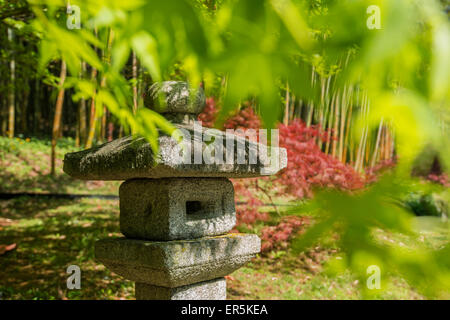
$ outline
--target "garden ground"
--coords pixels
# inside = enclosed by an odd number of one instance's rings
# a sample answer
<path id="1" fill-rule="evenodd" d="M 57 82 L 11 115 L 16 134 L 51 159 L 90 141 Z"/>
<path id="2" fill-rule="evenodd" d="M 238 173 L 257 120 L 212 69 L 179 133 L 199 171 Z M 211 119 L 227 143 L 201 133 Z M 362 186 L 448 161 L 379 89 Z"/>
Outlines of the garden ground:
<path id="1" fill-rule="evenodd" d="M 113 273 L 94 260 L 94 242 L 103 238 L 120 236 L 118 200 L 89 198 L 69 199 L 21 197 L 0 201 L 0 249 L 0 291 L 2 299 L 134 299 L 134 284 Z M 327 261 L 338 253 L 331 241 L 319 245 L 299 255 L 287 250 L 272 252 L 264 256 L 259 256 L 246 266 L 227 276 L 228 299 L 361 299 L 358 281 L 348 272 L 331 276 L 323 269 Z M 49 143 L 44 141 L 0 138 L 1 161 L 0 192 L 6 193 L 19 192 L 84 193 L 117 195 L 119 182 L 86 182 L 73 180 L 61 171 L 62 161 L 58 161 L 58 174 L 54 177 L 49 176 Z M 388 235 L 383 235 L 386 239 L 413 246 L 417 240 L 432 247 L 448 240 L 448 224 L 441 229 L 423 230 L 419 239 L 411 239 Z M 422 296 L 400 279 L 396 279 L 374 298 L 387 299 L 422 299 Z M 67 267 L 74 264 L 80 266 L 82 273 L 81 290 L 70 290 L 66 289 Z M 58 158 L 61 159 L 64 153 L 74 150 L 71 140 L 66 140 L 58 150 Z M 430 218 L 419 218 L 424 227 L 429 221 L 436 222 Z M 7 252 L 5 245 L 10 245 Z"/>

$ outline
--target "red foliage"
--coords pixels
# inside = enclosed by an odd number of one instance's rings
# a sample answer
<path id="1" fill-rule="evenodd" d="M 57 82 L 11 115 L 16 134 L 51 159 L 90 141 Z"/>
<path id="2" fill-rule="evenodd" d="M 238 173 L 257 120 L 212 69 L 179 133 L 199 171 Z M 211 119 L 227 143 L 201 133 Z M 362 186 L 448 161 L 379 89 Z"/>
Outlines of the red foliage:
<path id="1" fill-rule="evenodd" d="M 426 179 L 442 185 L 445 187 L 450 187 L 450 181 L 447 175 L 448 174 L 443 173 L 439 175 L 433 174 L 429 174 Z"/>
<path id="2" fill-rule="evenodd" d="M 250 129 L 259 129 L 261 125 L 261 121 L 259 117 L 255 112 L 251 105 L 247 102 L 246 102 L 243 109 L 239 110 L 236 114 L 227 119 L 223 125 L 223 129 L 243 129 L 241 130 Z M 207 127 L 213 127 L 215 121 L 218 113 L 217 104 L 213 97 L 208 97 L 206 100 L 206 104 L 205 109 L 199 115 L 197 120 L 202 121 L 202 126 Z"/>
<path id="3" fill-rule="evenodd" d="M 243 130 L 248 129 L 259 129 L 261 126 L 261 121 L 259 117 L 255 112 L 253 108 L 249 103 L 244 103 L 245 107 L 239 111 L 233 116 L 226 120 L 224 124 L 224 129 L 236 129 L 234 130 L 241 129 Z"/>
<path id="4" fill-rule="evenodd" d="M 261 231 L 261 241 L 262 239 L 261 251 L 262 253 L 271 251 L 275 249 L 286 249 L 289 245 L 289 241 L 296 235 L 300 232 L 304 230 L 304 228 L 310 224 L 310 221 L 308 217 L 286 216 L 281 221 L 278 225 L 274 226 L 268 226 L 264 227 Z"/>
<path id="5" fill-rule="evenodd" d="M 198 116 L 198 120 L 202 122 L 202 126 L 212 128 L 216 119 L 216 118 L 218 111 L 214 97 L 209 97 L 207 98 L 206 99 L 206 104 L 204 110 Z"/>
<path id="6" fill-rule="evenodd" d="M 289 194 L 299 198 L 312 197 L 314 188 L 336 188 L 342 190 L 354 190 L 364 187 L 365 183 L 364 178 L 360 175 L 349 165 L 344 164 L 331 156 L 322 152 L 316 143 L 316 139 L 319 135 L 324 142 L 327 138 L 326 133 L 322 133 L 314 126 L 308 127 L 300 120 L 295 120 L 289 126 L 279 125 L 280 135 L 280 146 L 287 149 L 288 159 L 288 166 L 281 172 L 277 176 L 273 181 L 273 187 L 272 192 L 281 195 Z M 260 200 L 255 198 L 255 188 L 252 187 L 251 180 L 234 180 L 237 195 L 244 197 L 247 201 L 247 205 L 239 205 L 237 210 L 238 218 L 238 225 L 242 223 L 249 225 L 259 220 L 267 220 L 269 216 L 258 211 L 258 206 L 262 204 Z M 239 124 L 242 120 L 238 118 L 233 122 L 228 123 Z M 274 239 L 278 238 L 283 239 L 280 233 Z M 252 117 L 252 112 L 248 114 Z"/>
<path id="7" fill-rule="evenodd" d="M 287 125 L 279 124 L 280 136 L 280 146 L 287 149 L 288 163 L 287 168 L 278 174 L 276 183 L 283 186 L 282 192 L 291 194 L 299 198 L 312 197 L 314 188 L 335 188 L 343 190 L 353 190 L 365 187 L 364 179 L 349 165 L 344 164 L 331 156 L 322 152 L 316 143 L 315 138 L 321 134 L 315 126 L 307 127 L 303 121 L 299 120 L 294 120 L 291 124 Z M 323 135 L 319 138 L 326 139 Z"/>

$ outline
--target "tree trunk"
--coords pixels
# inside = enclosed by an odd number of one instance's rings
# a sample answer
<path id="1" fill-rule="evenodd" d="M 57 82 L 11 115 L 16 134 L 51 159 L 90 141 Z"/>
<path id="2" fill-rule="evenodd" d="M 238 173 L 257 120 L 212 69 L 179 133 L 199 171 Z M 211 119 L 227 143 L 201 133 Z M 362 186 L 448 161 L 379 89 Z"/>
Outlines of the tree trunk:
<path id="1" fill-rule="evenodd" d="M 1 133 L 3 136 L 7 136 L 8 124 L 8 104 L 6 95 L 2 95 L 0 103 L 1 103 Z M 2 79 L 1 83 L 2 87 L 6 87 L 6 85 L 7 81 Z"/>
<path id="2" fill-rule="evenodd" d="M 64 99 L 64 88 L 63 86 L 65 81 L 66 75 L 66 65 L 64 61 L 62 61 L 61 66 L 60 78 L 59 85 L 59 90 L 55 108 L 55 112 L 54 117 L 52 134 L 51 149 L 51 175 L 55 175 L 55 165 L 56 149 L 57 139 L 59 134 L 61 123 L 61 118 Z"/>
<path id="3" fill-rule="evenodd" d="M 14 138 L 15 122 L 15 62 L 14 55 L 12 52 L 12 56 L 10 62 L 10 84 L 8 96 L 8 111 L 9 109 L 8 116 L 8 134 L 9 138 Z M 12 29 L 8 28 L 8 39 L 12 44 L 14 36 Z"/>
<path id="4" fill-rule="evenodd" d="M 28 107 L 30 90 L 28 81 L 27 79 L 26 86 L 27 86 L 24 90 L 23 94 L 22 107 L 21 126 L 21 131 L 25 136 L 28 132 L 28 118 L 29 112 Z"/>
<path id="5" fill-rule="evenodd" d="M 34 83 L 35 89 L 33 99 L 34 110 L 33 117 L 33 134 L 36 135 L 40 130 L 41 109 L 40 99 L 41 97 L 41 84 L 38 77 L 36 76 Z"/>

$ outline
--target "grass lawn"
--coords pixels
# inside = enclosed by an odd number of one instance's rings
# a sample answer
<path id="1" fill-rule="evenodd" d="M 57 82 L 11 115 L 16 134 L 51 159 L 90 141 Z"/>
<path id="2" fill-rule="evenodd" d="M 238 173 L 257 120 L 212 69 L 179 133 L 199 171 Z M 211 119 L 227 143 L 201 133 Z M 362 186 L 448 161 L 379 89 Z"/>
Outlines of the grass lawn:
<path id="1" fill-rule="evenodd" d="M 64 199 L 19 197 L 14 199 L 0 201 L 0 245 L 16 244 L 17 248 L 0 255 L 0 291 L 2 299 L 134 299 L 134 287 L 132 283 L 111 272 L 94 260 L 94 242 L 100 239 L 120 236 L 118 200 L 84 198 L 73 200 Z M 259 256 L 246 266 L 227 277 L 228 299 L 360 299 L 359 284 L 349 272 L 330 277 L 324 270 L 324 265 L 329 258 L 338 253 L 331 242 L 315 247 L 299 255 L 292 254 L 289 250 L 273 252 L 264 257 Z M 16 145 L 17 153 L 5 153 L 6 148 L 12 148 L 4 138 L 0 138 L 2 172 L 0 176 L 1 192 L 45 192 L 117 194 L 118 182 L 96 184 L 73 180 L 61 172 L 61 160 L 58 161 L 58 174 L 54 177 L 48 176 L 49 146 L 41 141 L 21 142 L 17 140 L 10 143 Z M 396 279 L 376 297 L 382 299 L 422 299 L 422 296 L 400 279 Z M 436 220 L 418 219 L 418 226 L 424 226 L 422 236 L 427 245 L 436 245 L 448 241 L 448 224 L 439 229 L 434 228 Z M 66 289 L 67 269 L 68 265 L 78 265 L 82 272 L 81 290 L 70 290 Z M 411 239 L 386 236 L 391 241 L 400 241 L 409 245 L 414 245 Z M 74 148 L 68 144 L 59 150 L 58 156 Z"/>
<path id="2" fill-rule="evenodd" d="M 74 142 L 70 139 L 59 139 L 56 151 L 56 172 L 55 176 L 50 176 L 50 140 L 24 139 L 17 138 L 11 139 L 0 137 L 0 167 L 2 168 L 0 176 L 0 192 L 17 193 L 60 193 L 83 194 L 89 193 L 118 195 L 118 188 L 121 182 L 89 181 L 82 181 L 73 179 L 62 171 L 64 154 L 68 152 L 74 152 L 82 149 L 74 147 Z"/>
<path id="3" fill-rule="evenodd" d="M 17 243 L 17 248 L 0 256 L 0 291 L 5 299 L 134 299 L 134 284 L 111 272 L 94 260 L 94 242 L 103 238 L 120 236 L 118 202 L 114 200 L 83 199 L 75 200 L 36 199 L 25 197 L 0 202 L 0 224 L 2 229 L 0 235 L 0 244 Z M 229 299 L 359 299 L 358 282 L 348 273 L 335 277 L 329 277 L 322 271 L 324 262 L 337 251 L 331 248 L 317 247 L 308 252 L 297 256 L 285 251 L 273 253 L 265 257 L 258 257 L 249 264 L 227 277 Z M 411 290 L 404 282 L 398 281 L 395 286 L 386 290 L 380 297 L 387 299 L 421 299 L 420 295 Z M 80 266 L 82 273 L 81 290 L 67 290 L 66 285 L 66 268 L 73 264 Z"/>

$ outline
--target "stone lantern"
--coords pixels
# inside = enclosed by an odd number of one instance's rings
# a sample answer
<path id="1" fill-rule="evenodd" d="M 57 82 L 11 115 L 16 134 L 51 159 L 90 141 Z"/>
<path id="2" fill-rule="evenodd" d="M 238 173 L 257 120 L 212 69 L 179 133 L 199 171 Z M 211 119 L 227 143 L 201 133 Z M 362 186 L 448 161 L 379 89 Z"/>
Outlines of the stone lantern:
<path id="1" fill-rule="evenodd" d="M 248 161 L 252 153 L 262 147 L 259 143 L 250 141 L 242 137 L 200 127 L 195 120 L 204 107 L 205 99 L 202 89 L 194 91 L 184 82 L 167 81 L 150 88 L 151 108 L 156 108 L 183 133 L 181 143 L 171 136 L 159 133 L 159 152 L 156 156 L 147 141 L 143 137 L 127 136 L 87 150 L 66 154 L 64 161 L 64 171 L 72 177 L 87 180 L 126 180 L 119 188 L 120 208 L 120 229 L 124 237 L 100 240 L 95 244 L 95 258 L 114 272 L 135 283 L 135 299 L 226 299 L 226 281 L 224 277 L 245 264 L 260 251 L 260 239 L 254 234 L 227 233 L 234 227 L 236 220 L 233 185 L 228 178 L 239 178 L 254 177 L 275 173 L 286 166 L 286 149 L 272 147 L 270 156 L 276 155 L 276 165 L 268 166 L 267 158 L 261 157 Z M 203 156 L 207 151 L 217 159 L 219 154 L 229 161 L 206 161 Z M 213 149 L 211 153 L 211 142 L 214 138 Z M 183 144 L 189 148 L 180 149 Z"/>

